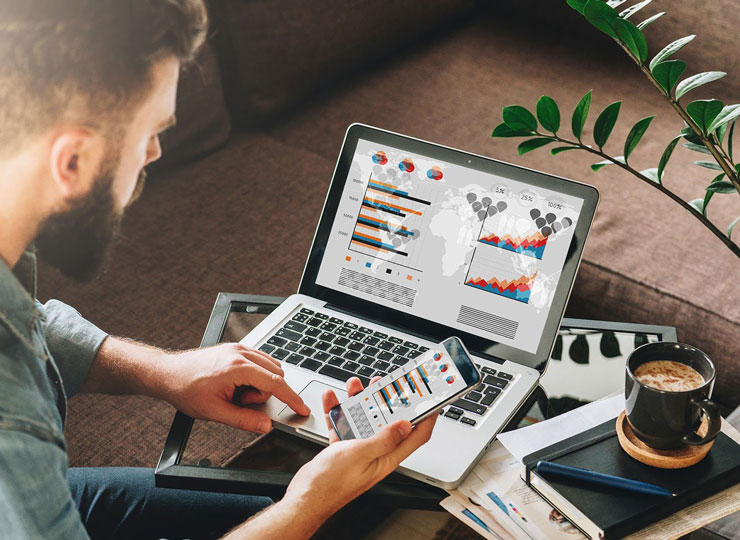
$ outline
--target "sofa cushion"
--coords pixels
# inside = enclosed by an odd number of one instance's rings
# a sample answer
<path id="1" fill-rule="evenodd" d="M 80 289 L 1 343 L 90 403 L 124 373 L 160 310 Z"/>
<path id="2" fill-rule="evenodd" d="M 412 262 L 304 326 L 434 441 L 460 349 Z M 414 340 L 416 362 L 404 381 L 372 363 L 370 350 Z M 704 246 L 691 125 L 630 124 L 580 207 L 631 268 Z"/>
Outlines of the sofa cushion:
<path id="1" fill-rule="evenodd" d="M 199 158 L 220 147 L 228 140 L 231 130 L 230 116 L 225 102 L 218 59 L 210 40 L 200 51 L 194 63 L 185 67 L 182 71 L 178 85 L 176 114 L 178 123 L 162 136 L 163 158 L 151 167 L 152 170 Z"/>
<path id="2" fill-rule="evenodd" d="M 241 121 L 252 124 L 264 121 L 320 88 L 328 86 L 339 80 L 382 67 L 389 54 L 412 42 L 435 42 L 445 27 L 472 9 L 474 0 L 430 0 L 420 3 L 413 0 L 386 2 L 379 0 L 367 0 L 351 2 L 325 0 L 309 2 L 290 0 L 215 0 L 211 3 L 218 30 L 217 35 L 227 77 L 227 91 L 232 110 Z"/>

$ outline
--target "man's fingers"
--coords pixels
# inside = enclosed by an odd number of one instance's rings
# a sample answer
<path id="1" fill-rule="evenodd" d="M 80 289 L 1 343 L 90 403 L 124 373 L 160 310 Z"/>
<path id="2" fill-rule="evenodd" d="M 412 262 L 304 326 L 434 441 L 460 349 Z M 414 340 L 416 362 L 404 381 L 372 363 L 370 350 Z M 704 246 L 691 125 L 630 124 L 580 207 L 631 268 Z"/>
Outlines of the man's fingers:
<path id="1" fill-rule="evenodd" d="M 386 426 L 378 433 L 364 441 L 364 445 L 371 459 L 377 459 L 392 453 L 404 439 L 408 437 L 412 430 L 411 424 L 406 420 L 399 420 Z"/>
<path id="2" fill-rule="evenodd" d="M 339 441 L 338 436 L 335 431 L 329 417 L 329 411 L 336 406 L 339 405 L 339 401 L 333 390 L 327 390 L 322 395 L 322 404 L 325 414 L 325 418 L 329 434 L 330 444 Z"/>
<path id="3" fill-rule="evenodd" d="M 346 381 L 346 388 L 348 396 L 351 397 L 357 394 L 363 390 L 363 386 L 362 383 L 358 377 L 352 377 Z"/>
<path id="4" fill-rule="evenodd" d="M 224 403 L 213 415 L 213 420 L 244 430 L 260 433 L 266 433 L 270 431 L 272 427 L 272 422 L 266 414 L 252 409 L 240 407 L 229 403 Z"/>
<path id="5" fill-rule="evenodd" d="M 239 352 L 242 356 L 248 360 L 273 373 L 284 376 L 284 372 L 278 361 L 268 356 L 261 352 L 244 347 L 242 347 Z"/>
<path id="6" fill-rule="evenodd" d="M 245 405 L 259 403 L 265 403 L 271 396 L 271 394 L 264 392 L 253 387 L 248 387 L 240 392 L 237 397 L 238 403 Z"/>
<path id="7" fill-rule="evenodd" d="M 264 392 L 268 392 L 291 407 L 296 413 L 306 416 L 310 414 L 310 409 L 293 389 L 289 387 L 287 383 L 282 376 L 268 371 L 261 367 L 256 365 L 245 366 L 246 374 L 250 382 L 248 384 Z"/>

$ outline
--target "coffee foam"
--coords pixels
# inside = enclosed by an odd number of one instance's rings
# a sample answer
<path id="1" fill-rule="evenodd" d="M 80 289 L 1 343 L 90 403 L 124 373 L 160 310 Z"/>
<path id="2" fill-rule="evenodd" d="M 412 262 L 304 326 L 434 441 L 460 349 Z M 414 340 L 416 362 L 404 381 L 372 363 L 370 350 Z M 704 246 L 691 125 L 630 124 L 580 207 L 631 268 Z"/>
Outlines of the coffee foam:
<path id="1" fill-rule="evenodd" d="M 647 362 L 639 366 L 634 373 L 636 379 L 646 386 L 660 390 L 676 392 L 693 390 L 702 386 L 706 382 L 701 374 L 690 366 L 679 362 L 662 360 L 658 360 Z"/>

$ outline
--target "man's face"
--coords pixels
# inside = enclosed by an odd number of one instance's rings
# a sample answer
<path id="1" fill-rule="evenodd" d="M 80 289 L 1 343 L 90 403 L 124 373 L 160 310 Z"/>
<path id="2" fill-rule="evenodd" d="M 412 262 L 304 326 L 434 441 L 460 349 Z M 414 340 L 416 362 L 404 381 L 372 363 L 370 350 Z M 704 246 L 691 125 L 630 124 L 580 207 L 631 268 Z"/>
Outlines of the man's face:
<path id="1" fill-rule="evenodd" d="M 172 58 L 161 61 L 153 67 L 153 84 L 150 92 L 132 113 L 133 117 L 121 140 L 108 141 L 105 151 L 90 190 L 84 195 L 69 202 L 65 210 L 49 216 L 42 224 L 36 239 L 36 246 L 40 257 L 72 278 L 82 281 L 93 278 L 99 271 L 111 242 L 120 226 L 124 211 L 141 193 L 145 178 L 144 167 L 161 156 L 159 135 L 174 123 L 175 101 L 180 62 Z"/>

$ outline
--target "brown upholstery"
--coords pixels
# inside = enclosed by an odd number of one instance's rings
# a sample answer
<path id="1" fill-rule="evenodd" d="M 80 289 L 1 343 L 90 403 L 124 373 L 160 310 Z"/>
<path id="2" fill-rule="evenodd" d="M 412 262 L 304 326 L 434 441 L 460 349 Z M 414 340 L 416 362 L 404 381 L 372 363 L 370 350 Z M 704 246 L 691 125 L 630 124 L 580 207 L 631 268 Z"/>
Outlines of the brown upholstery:
<path id="1" fill-rule="evenodd" d="M 235 132 L 225 147 L 199 160 L 157 172 L 124 224 L 124 234 L 106 272 L 92 284 L 74 285 L 48 269 L 41 269 L 41 296 L 64 299 L 108 331 L 171 348 L 197 347 L 218 291 L 279 295 L 295 292 L 344 132 L 351 122 L 363 122 L 594 184 L 600 189 L 602 199 L 569 307 L 568 315 L 642 323 L 675 325 L 682 340 L 701 347 L 715 359 L 719 373 L 715 396 L 727 405 L 737 404 L 740 379 L 740 262 L 693 218 L 653 188 L 611 166 L 592 174 L 592 156 L 571 151 L 552 158 L 544 148 L 518 159 L 515 140 L 491 140 L 490 131 L 501 119 L 501 107 L 515 102 L 532 108 L 543 92 L 561 103 L 566 135 L 573 106 L 586 91 L 594 89 L 589 126 L 604 105 L 622 98 L 622 113 L 606 150 L 617 155 L 632 124 L 644 116 L 658 114 L 632 159 L 639 168 L 655 167 L 664 146 L 683 125 L 634 66 L 623 60 L 615 46 L 569 12 L 543 13 L 536 23 L 524 22 L 515 9 L 530 9 L 539 2 L 526 1 L 518 8 L 492 9 L 448 33 L 440 32 L 369 71 L 358 70 L 350 82 L 316 97 L 261 129 Z M 72 399 L 67 433 L 72 465 L 120 464 L 153 466 L 159 454 L 173 410 L 144 398 L 83 396 Z M 661 7 L 686 14 L 657 21 L 647 32 L 652 52 L 669 40 L 695 31 L 707 35 L 685 49 L 697 58 L 689 63 L 695 71 L 714 69 L 737 62 L 729 52 L 721 59 L 713 45 L 733 34 L 716 37 L 687 0 Z M 690 199 L 701 195 L 712 174 L 690 164 L 700 157 L 679 146 L 666 172 L 666 184 Z M 191 451 L 218 461 L 238 450 L 243 439 L 225 436 L 206 437 Z M 717 195 L 710 205 L 709 216 L 725 225 L 740 212 L 738 195 Z M 240 78 L 271 53 L 284 62 L 286 53 L 265 31 L 255 43 L 264 48 L 262 59 L 246 59 Z M 265 112 L 297 98 L 305 89 L 286 98 L 285 89 L 297 79 L 276 79 L 275 101 L 247 101 Z M 330 46 L 323 50 L 310 43 L 311 56 L 337 48 L 352 49 L 354 33 L 342 34 L 340 41 L 316 31 Z M 724 86 L 727 96 L 738 95 L 740 69 L 736 69 Z M 726 8 L 720 27 L 740 19 L 727 0 L 716 3 Z M 654 47 L 652 35 L 659 35 L 662 42 Z M 243 56 L 256 54 L 245 45 Z"/>

